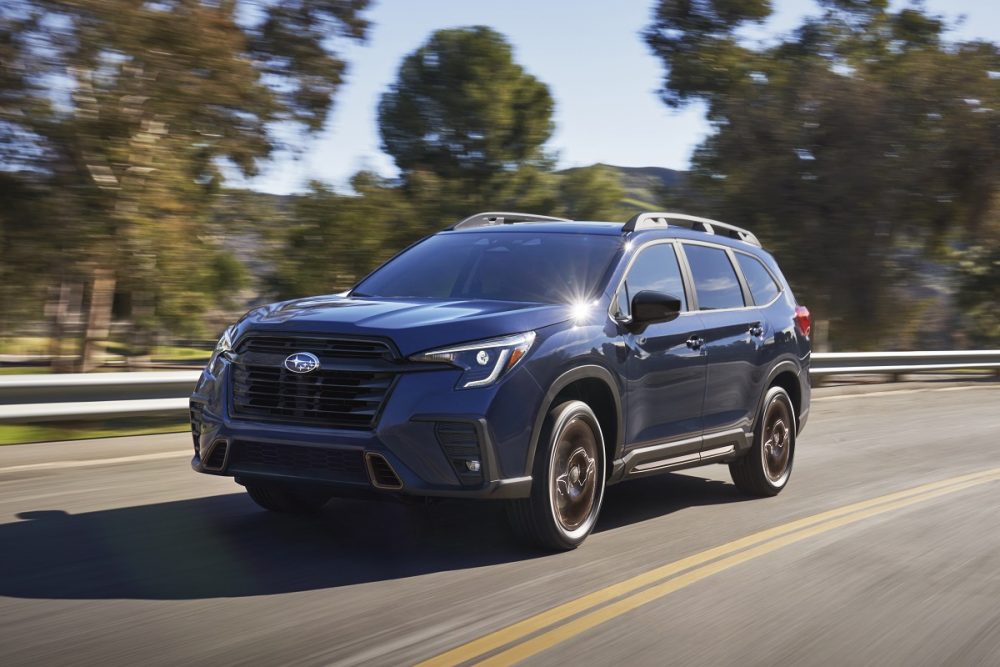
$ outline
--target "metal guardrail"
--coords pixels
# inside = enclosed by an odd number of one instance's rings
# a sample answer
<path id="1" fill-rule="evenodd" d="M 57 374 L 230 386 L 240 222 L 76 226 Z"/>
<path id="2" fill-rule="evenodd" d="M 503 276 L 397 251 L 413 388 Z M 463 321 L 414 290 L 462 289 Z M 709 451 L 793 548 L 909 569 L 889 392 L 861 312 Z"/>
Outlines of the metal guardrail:
<path id="1" fill-rule="evenodd" d="M 199 375 L 199 371 L 160 371 L 154 372 L 20 375 L 0 376 L 0 422 L 44 422 L 64 420 L 81 420 L 139 416 L 185 416 L 188 409 L 188 397 Z M 897 378 L 902 375 L 929 372 L 966 371 L 992 371 L 1000 375 L 1000 350 L 980 351 L 941 351 L 842 353 L 816 353 L 812 355 L 810 373 L 815 383 L 833 376 L 888 375 Z"/>
<path id="2" fill-rule="evenodd" d="M 1000 350 L 983 350 L 979 351 L 937 351 L 879 352 L 813 353 L 810 365 L 810 377 L 820 377 L 834 375 L 849 375 L 882 374 L 897 376 L 904 374 L 954 370 L 983 370 L 1000 369 Z"/>
<path id="3" fill-rule="evenodd" d="M 140 416 L 184 416 L 188 409 L 188 399 L 201 371 L 157 371 L 71 374 L 45 374 L 0 376 L 0 422 L 44 422 L 66 420 L 85 420 Z"/>

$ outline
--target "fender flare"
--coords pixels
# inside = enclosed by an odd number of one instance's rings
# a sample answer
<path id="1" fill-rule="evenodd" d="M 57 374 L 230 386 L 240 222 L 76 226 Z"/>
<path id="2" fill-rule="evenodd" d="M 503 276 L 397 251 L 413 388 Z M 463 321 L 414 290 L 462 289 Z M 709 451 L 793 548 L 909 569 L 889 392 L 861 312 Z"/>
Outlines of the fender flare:
<path id="1" fill-rule="evenodd" d="M 775 364 L 769 371 L 766 379 L 764 383 L 764 389 L 757 401 L 750 432 L 751 434 L 756 433 L 756 429 L 766 395 L 767 389 L 771 387 L 774 380 L 779 374 L 787 371 L 792 372 L 797 378 L 801 378 L 801 374 L 803 371 L 801 364 L 796 360 L 785 358 Z M 800 414 L 793 415 L 795 422 L 795 433 L 798 433 L 799 428 Z"/>
<path id="2" fill-rule="evenodd" d="M 606 465 L 610 467 L 614 459 L 620 457 L 623 449 L 624 435 L 624 419 L 621 395 L 614 375 L 606 367 L 596 364 L 587 364 L 575 367 L 561 374 L 551 383 L 542 400 L 532 427 L 526 461 L 525 475 L 532 475 L 538 441 L 546 418 L 558 393 L 573 382 L 584 379 L 596 379 L 602 381 L 609 389 L 613 398 L 617 428 L 612 461 L 607 461 Z"/>

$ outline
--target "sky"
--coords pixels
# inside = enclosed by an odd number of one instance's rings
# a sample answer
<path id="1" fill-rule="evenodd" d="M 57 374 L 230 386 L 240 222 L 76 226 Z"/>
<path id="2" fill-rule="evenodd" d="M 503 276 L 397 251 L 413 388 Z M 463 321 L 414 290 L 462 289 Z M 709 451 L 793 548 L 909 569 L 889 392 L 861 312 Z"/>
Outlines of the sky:
<path id="1" fill-rule="evenodd" d="M 516 61 L 548 86 L 556 102 L 554 135 L 546 147 L 557 155 L 559 168 L 590 165 L 599 162 L 623 166 L 658 166 L 686 170 L 692 152 L 709 130 L 700 104 L 678 111 L 669 110 L 656 95 L 664 72 L 639 35 L 651 18 L 653 0 L 376 0 L 366 15 L 372 23 L 367 43 L 341 49 L 349 64 L 347 80 L 338 93 L 324 130 L 304 141 L 295 154 L 280 154 L 246 185 L 258 190 L 283 194 L 305 189 L 315 179 L 345 190 L 351 174 L 366 168 L 390 177 L 398 173 L 390 157 L 381 152 L 376 113 L 379 97 L 393 82 L 402 59 L 420 46 L 436 29 L 486 24 L 505 35 L 512 44 Z M 952 34 L 958 38 L 984 38 L 1000 42 L 1000 0 L 926 0 L 926 9 L 955 22 L 965 17 Z M 754 39 L 769 39 L 792 30 L 806 15 L 819 13 L 814 0 L 773 0 L 775 13 L 764 26 L 754 31 Z M 894 8 L 908 3 L 895 1 Z"/>

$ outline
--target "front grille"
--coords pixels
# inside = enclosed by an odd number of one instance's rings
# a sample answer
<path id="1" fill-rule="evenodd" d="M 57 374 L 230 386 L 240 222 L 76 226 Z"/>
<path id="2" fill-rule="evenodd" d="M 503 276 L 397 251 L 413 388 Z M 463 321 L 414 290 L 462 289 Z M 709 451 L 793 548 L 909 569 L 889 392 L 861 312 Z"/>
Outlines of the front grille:
<path id="1" fill-rule="evenodd" d="M 240 342 L 232 368 L 232 411 L 235 416 L 291 423 L 302 423 L 349 429 L 371 429 L 396 376 L 392 362 L 393 354 L 389 345 L 379 341 L 352 340 L 297 336 L 253 335 Z M 284 358 L 295 352 L 311 352 L 320 359 L 320 369 L 304 374 L 294 373 L 284 367 Z"/>
<path id="2" fill-rule="evenodd" d="M 263 472 L 332 481 L 366 482 L 363 454 L 356 450 L 341 450 L 240 440 L 234 443 L 230 455 L 229 470 L 241 472 Z"/>
<path id="3" fill-rule="evenodd" d="M 236 354 L 249 353 L 289 355 L 296 352 L 307 351 L 321 357 L 331 357 L 343 359 L 383 359 L 388 360 L 393 358 L 392 350 L 386 343 L 379 341 L 331 338 L 312 336 L 298 336 L 252 335 L 239 343 Z"/>
<path id="4" fill-rule="evenodd" d="M 481 483 L 483 479 L 482 470 L 475 472 L 469 470 L 467 462 L 475 460 L 482 463 L 479 439 L 475 426 L 471 423 L 457 422 L 437 422 L 435 426 L 436 437 L 462 483 L 468 485 L 476 485 Z"/>

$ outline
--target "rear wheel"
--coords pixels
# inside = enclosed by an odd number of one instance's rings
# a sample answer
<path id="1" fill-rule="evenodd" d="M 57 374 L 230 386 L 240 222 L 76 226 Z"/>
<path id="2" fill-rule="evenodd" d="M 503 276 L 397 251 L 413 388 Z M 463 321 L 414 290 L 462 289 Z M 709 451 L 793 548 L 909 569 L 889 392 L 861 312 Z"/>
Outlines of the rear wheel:
<path id="1" fill-rule="evenodd" d="M 582 401 L 567 401 L 550 411 L 536 450 L 531 497 L 508 502 L 508 513 L 513 529 L 524 539 L 547 549 L 566 550 L 575 548 L 583 542 L 595 525 L 603 499 L 605 480 L 605 462 L 603 436 L 597 419 L 590 407 Z"/>
<path id="2" fill-rule="evenodd" d="M 303 514 L 316 512 L 328 502 L 331 496 L 325 493 L 312 490 L 296 488 L 291 486 L 259 482 L 246 483 L 246 489 L 251 498 L 261 507 L 270 511 L 282 513 Z"/>
<path id="3" fill-rule="evenodd" d="M 791 473 L 794 455 L 796 425 L 793 404 L 787 392 L 782 387 L 771 387 L 766 394 L 755 431 L 753 447 L 743 457 L 729 464 L 732 480 L 740 490 L 751 495 L 767 497 L 777 495 L 786 485 Z"/>

